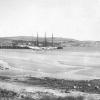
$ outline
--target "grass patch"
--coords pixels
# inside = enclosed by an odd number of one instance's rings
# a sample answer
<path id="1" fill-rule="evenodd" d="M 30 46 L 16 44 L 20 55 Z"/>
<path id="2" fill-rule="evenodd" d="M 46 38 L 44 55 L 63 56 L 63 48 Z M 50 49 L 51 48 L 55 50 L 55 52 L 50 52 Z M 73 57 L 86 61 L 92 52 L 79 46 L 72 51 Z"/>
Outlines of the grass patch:
<path id="1" fill-rule="evenodd" d="M 84 100 L 84 97 L 82 96 L 75 97 L 71 96 L 65 97 L 59 97 L 59 98 L 46 96 L 40 99 L 41 100 Z"/>

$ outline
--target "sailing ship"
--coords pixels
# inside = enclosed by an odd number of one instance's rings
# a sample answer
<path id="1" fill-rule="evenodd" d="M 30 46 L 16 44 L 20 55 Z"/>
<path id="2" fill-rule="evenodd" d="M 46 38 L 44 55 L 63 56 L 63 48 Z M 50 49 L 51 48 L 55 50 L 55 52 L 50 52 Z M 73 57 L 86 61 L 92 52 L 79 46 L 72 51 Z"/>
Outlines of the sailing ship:
<path id="1" fill-rule="evenodd" d="M 58 47 L 54 45 L 54 40 L 53 34 L 52 32 L 52 37 L 51 40 L 52 38 L 52 42 L 51 46 L 48 46 L 46 35 L 46 34 L 45 32 L 44 45 L 43 46 L 39 46 L 39 42 L 38 33 L 37 34 L 36 46 L 28 46 L 30 49 L 35 50 L 50 50 L 59 49 L 63 49 L 63 47 L 59 46 Z"/>

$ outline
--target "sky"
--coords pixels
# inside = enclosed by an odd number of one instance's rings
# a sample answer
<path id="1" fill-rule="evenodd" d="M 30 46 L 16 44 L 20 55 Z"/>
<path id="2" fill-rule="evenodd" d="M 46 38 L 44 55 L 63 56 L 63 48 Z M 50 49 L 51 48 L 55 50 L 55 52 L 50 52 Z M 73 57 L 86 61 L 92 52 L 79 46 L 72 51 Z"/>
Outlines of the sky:
<path id="1" fill-rule="evenodd" d="M 53 33 L 55 37 L 63 37 L 76 39 L 81 40 L 100 40 L 100 0 L 0 0 L 0 37 L 17 36 L 36 36 L 36 35 L 38 31 L 39 36 L 44 36 L 45 31 L 47 35 L 47 36 L 51 36 L 52 34 Z"/>

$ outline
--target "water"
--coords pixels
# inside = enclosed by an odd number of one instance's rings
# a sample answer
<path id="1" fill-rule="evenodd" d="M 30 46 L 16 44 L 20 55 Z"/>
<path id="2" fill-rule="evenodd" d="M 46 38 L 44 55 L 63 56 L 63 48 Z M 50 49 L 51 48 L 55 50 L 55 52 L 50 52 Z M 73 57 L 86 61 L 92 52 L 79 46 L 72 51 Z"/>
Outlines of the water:
<path id="1" fill-rule="evenodd" d="M 0 65 L 6 67 L 4 66 L 9 67 L 9 70 L 0 70 L 0 75 L 18 76 L 29 75 L 40 77 L 45 76 L 60 78 L 71 79 L 87 79 L 96 78 L 100 78 L 100 52 L 95 52 L 97 51 L 92 52 L 80 51 L 77 52 L 73 51 L 64 51 L 66 50 L 60 51 L 39 51 L 27 50 L 9 49 L 0 49 Z"/>

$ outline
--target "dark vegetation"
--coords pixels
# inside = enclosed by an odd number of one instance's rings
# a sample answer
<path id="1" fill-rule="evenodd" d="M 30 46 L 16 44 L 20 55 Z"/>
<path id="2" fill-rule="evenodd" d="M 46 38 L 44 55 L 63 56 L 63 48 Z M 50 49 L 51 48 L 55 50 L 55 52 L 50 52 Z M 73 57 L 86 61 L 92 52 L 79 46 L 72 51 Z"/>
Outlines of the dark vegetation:
<path id="1" fill-rule="evenodd" d="M 14 46 L 0 46 L 0 49 L 30 49 L 28 47 L 24 47 Z"/>
<path id="2" fill-rule="evenodd" d="M 18 83 L 20 82 L 26 84 L 33 85 L 37 85 L 47 87 L 54 89 L 60 89 L 63 91 L 61 92 L 70 93 L 70 91 L 79 91 L 87 93 L 96 93 L 100 94 L 100 81 L 99 79 L 91 80 L 70 80 L 58 79 L 45 77 L 45 78 L 28 77 L 27 78 L 26 76 L 24 80 L 23 80 L 15 78 L 13 80 L 14 82 L 18 82 Z M 38 93 L 38 95 L 36 96 L 38 96 L 42 94 L 42 97 L 37 99 L 36 99 L 31 96 L 35 94 L 34 93 L 29 93 L 25 92 L 24 94 L 24 92 L 20 93 L 9 90 L 4 89 L 0 88 L 0 100 L 84 100 L 84 97 L 82 96 L 75 97 L 71 96 L 61 97 L 57 97 L 53 95 L 47 95 L 50 93 L 38 92 L 36 94 Z M 11 80 L 11 78 L 4 76 L 0 76 L 0 80 L 7 81 Z"/>
<path id="3" fill-rule="evenodd" d="M 17 98 L 17 93 L 13 91 L 11 91 L 4 89 L 0 89 L 0 100 L 15 100 L 16 96 Z"/>
<path id="4" fill-rule="evenodd" d="M 36 45 L 36 43 L 37 37 L 27 36 L 17 36 L 15 37 L 4 37 L 0 38 L 0 47 L 3 48 L 8 48 L 6 49 L 11 48 L 13 48 L 11 49 L 16 48 L 17 50 L 17 47 L 12 47 L 15 46 L 17 44 L 26 44 L 31 43 L 35 45 Z M 97 47 L 98 48 L 99 47 L 100 49 L 100 41 L 81 41 L 73 39 L 64 38 L 54 37 L 54 43 L 55 45 L 59 45 L 61 43 L 63 47 Z M 39 37 L 38 40 L 39 38 L 39 43 L 42 44 L 44 43 L 44 37 Z M 50 46 L 51 44 L 51 37 L 47 37 L 47 41 Z"/>
<path id="5" fill-rule="evenodd" d="M 16 82 L 27 83 L 25 84 L 35 85 L 39 85 L 45 87 L 49 87 L 53 89 L 60 89 L 65 91 L 66 93 L 70 91 L 77 91 L 89 93 L 98 93 L 99 95 L 100 91 L 100 80 L 69 80 L 59 79 L 44 77 L 46 78 L 41 78 L 31 77 L 27 77 L 27 79 L 22 81 L 23 80 L 15 80 Z"/>
<path id="6" fill-rule="evenodd" d="M 76 97 L 70 96 L 66 97 L 62 97 L 54 98 L 47 96 L 44 97 L 39 100 L 84 100 L 84 97 L 80 96 Z"/>
<path id="7" fill-rule="evenodd" d="M 21 39 L 23 40 L 17 39 L 19 40 L 14 39 L 16 40 L 12 39 L 7 39 L 3 38 L 1 39 L 0 37 L 0 48 L 3 49 L 29 49 L 28 45 L 29 46 L 36 46 L 43 47 L 48 46 L 52 46 L 52 42 L 49 38 L 48 42 L 47 40 L 45 45 L 43 38 L 41 42 L 40 40 L 37 45 L 37 40 L 36 39 L 34 40 L 35 39 L 31 40 L 33 39 L 27 40 L 25 40 Z M 57 47 L 59 46 L 59 42 L 54 42 L 54 46 L 58 46 Z M 59 47 L 58 49 L 60 49 Z"/>
<path id="8" fill-rule="evenodd" d="M 8 76 L 0 76 L 0 80 L 9 80 L 12 79 Z"/>
<path id="9" fill-rule="evenodd" d="M 91 80 L 70 80 L 58 79 L 46 77 L 42 78 L 30 77 L 25 77 L 25 79 L 23 80 L 17 78 L 13 78 L 14 83 L 15 82 L 27 84 L 32 85 L 36 85 L 44 87 L 48 87 L 54 89 L 61 89 L 63 92 L 68 93 L 71 91 L 78 91 L 88 93 L 95 93 L 100 94 L 100 81 L 99 79 Z M 3 81 L 9 81 L 12 79 L 8 76 L 0 76 L 0 80 Z"/>
<path id="10" fill-rule="evenodd" d="M 31 97 L 27 96 L 19 96 L 21 95 L 13 91 L 9 91 L 5 89 L 0 89 L 0 100 L 84 100 L 84 97 L 82 96 L 75 97 L 71 96 L 63 97 L 54 97 L 48 96 L 44 96 L 41 98 L 35 99 Z"/>

